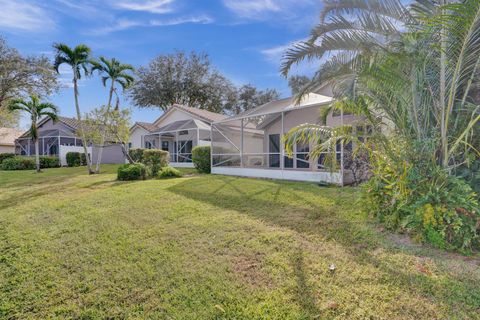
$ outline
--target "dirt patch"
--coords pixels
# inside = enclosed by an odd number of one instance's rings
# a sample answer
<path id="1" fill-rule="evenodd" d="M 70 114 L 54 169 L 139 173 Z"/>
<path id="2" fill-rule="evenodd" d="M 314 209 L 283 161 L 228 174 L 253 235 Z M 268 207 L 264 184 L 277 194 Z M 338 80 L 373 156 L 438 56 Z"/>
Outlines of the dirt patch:
<path id="1" fill-rule="evenodd" d="M 262 268 L 263 263 L 264 259 L 264 255 L 258 252 L 254 254 L 236 256 L 233 259 L 233 271 L 237 279 L 246 284 L 252 287 L 272 287 L 272 283 L 271 280 Z"/>

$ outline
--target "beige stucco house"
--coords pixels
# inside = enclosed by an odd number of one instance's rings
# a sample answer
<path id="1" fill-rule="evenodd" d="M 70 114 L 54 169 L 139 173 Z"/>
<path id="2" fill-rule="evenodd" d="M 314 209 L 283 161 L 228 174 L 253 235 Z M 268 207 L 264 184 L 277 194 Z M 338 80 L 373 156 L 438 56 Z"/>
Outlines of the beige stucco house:
<path id="1" fill-rule="evenodd" d="M 161 149 L 170 152 L 170 164 L 175 167 L 193 167 L 191 156 L 192 148 L 199 145 L 210 145 L 211 131 L 211 124 L 216 121 L 220 121 L 226 119 L 225 115 L 181 105 L 173 105 L 166 110 L 161 116 L 152 123 L 142 122 L 137 122 L 131 127 L 130 134 L 129 148 L 138 148 Z"/>
<path id="2" fill-rule="evenodd" d="M 310 158 L 309 153 L 314 145 L 298 143 L 294 148 L 294 153 L 292 159 L 286 155 L 282 141 L 282 136 L 296 126 L 307 123 L 325 125 L 331 127 L 350 124 L 359 127 L 358 130 L 365 130 L 362 117 L 340 114 L 329 114 L 325 123 L 321 123 L 321 109 L 330 105 L 333 99 L 327 90 L 323 92 L 307 94 L 298 105 L 293 97 L 271 102 L 232 117 L 212 123 L 212 173 L 219 174 L 304 181 L 333 183 L 343 185 L 351 182 L 352 178 L 350 172 L 344 165 L 344 155 L 346 149 L 351 149 L 351 145 L 345 146 L 338 144 L 336 148 L 337 159 L 339 170 L 333 171 L 324 167 L 324 155 L 317 159 Z"/>
<path id="3" fill-rule="evenodd" d="M 15 153 L 15 139 L 17 139 L 23 132 L 14 128 L 7 128 L 3 127 L 1 128 L 0 129 L 0 153 Z"/>

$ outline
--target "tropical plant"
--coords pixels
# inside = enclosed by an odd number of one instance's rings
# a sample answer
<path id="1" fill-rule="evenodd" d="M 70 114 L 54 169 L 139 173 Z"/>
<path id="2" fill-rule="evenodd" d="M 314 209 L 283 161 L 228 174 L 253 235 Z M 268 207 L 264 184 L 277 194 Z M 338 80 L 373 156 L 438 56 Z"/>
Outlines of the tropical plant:
<path id="1" fill-rule="evenodd" d="M 326 151 L 333 153 L 338 142 L 345 144 L 352 143 L 367 152 L 375 178 L 385 182 L 394 177 L 398 183 L 379 184 L 382 201 L 376 198 L 376 209 L 394 215 L 399 215 L 398 201 L 387 194 L 404 194 L 409 184 L 400 182 L 413 175 L 433 189 L 437 187 L 447 191 L 460 190 L 453 181 L 442 175 L 453 176 L 462 168 L 480 157 L 477 143 L 480 117 L 478 90 L 480 59 L 480 0 L 469 0 L 453 4 L 442 5 L 434 1 L 415 1 L 407 8 L 399 0 L 367 0 L 363 1 L 327 0 L 320 16 L 320 24 L 312 30 L 310 39 L 296 44 L 286 52 L 282 72 L 287 76 L 292 66 L 305 60 L 319 61 L 319 68 L 310 83 L 303 87 L 297 98 L 326 86 L 331 86 L 335 100 L 329 111 L 336 109 L 362 115 L 373 130 L 366 143 L 350 126 L 332 128 L 325 125 L 303 125 L 292 130 L 286 137 L 287 152 L 296 140 L 314 141 L 317 146 L 312 152 L 312 157 Z M 478 204 L 471 201 L 467 204 L 457 203 L 458 208 L 477 218 L 462 221 L 475 231 L 470 238 L 476 239 L 479 231 L 475 223 L 479 216 Z M 460 241 L 456 239 L 453 246 L 464 249 L 476 241 Z M 424 195 L 413 192 L 409 201 L 413 203 Z M 446 203 L 430 204 L 439 207 L 448 207 Z M 412 208 L 406 216 L 412 217 L 416 214 Z M 443 241 L 454 241 L 443 233 Z M 454 223 L 445 218 L 444 224 Z M 416 225 L 426 231 L 424 225 Z"/>
<path id="2" fill-rule="evenodd" d="M 61 43 L 55 43 L 53 46 L 56 51 L 54 66 L 55 70 L 59 73 L 59 67 L 64 64 L 70 66 L 73 72 L 73 82 L 74 96 L 77 119 L 79 122 L 79 129 L 85 154 L 88 154 L 87 148 L 88 142 L 86 138 L 84 124 L 82 120 L 78 96 L 79 96 L 78 83 L 82 75 L 82 70 L 85 75 L 89 75 L 89 67 L 91 64 L 91 57 L 90 59 L 91 50 L 88 46 L 81 44 L 73 48 L 72 48 L 65 44 Z M 93 174 L 92 165 L 92 160 L 87 156 L 87 166 L 89 174 Z"/>
<path id="3" fill-rule="evenodd" d="M 112 102 L 113 94 L 116 93 L 116 84 L 119 84 L 123 91 L 125 90 L 133 84 L 135 78 L 129 73 L 134 71 L 134 67 L 128 64 L 123 64 L 114 58 L 110 59 L 110 60 L 104 57 L 100 57 L 98 61 L 92 61 L 92 72 L 98 71 L 102 78 L 102 82 L 105 88 L 107 86 L 107 82 L 110 81 L 109 97 L 106 108 L 106 113 L 110 112 Z M 103 149 L 105 145 L 105 130 L 103 130 L 99 144 L 100 149 L 97 158 L 95 171 L 99 174 L 99 171 L 103 153 Z M 117 101 L 116 109 L 118 109 L 118 103 Z"/>
<path id="4" fill-rule="evenodd" d="M 38 130 L 37 124 L 39 120 L 43 117 L 45 117 L 56 121 L 58 117 L 57 114 L 58 110 L 56 106 L 51 103 L 41 102 L 39 98 L 35 95 L 31 95 L 29 102 L 22 99 L 16 99 L 10 100 L 8 107 L 12 111 L 22 111 L 27 113 L 30 115 L 31 125 L 30 123 L 29 133 L 35 146 L 36 164 L 36 171 L 39 172 L 41 171 L 40 166 L 39 149 Z"/>

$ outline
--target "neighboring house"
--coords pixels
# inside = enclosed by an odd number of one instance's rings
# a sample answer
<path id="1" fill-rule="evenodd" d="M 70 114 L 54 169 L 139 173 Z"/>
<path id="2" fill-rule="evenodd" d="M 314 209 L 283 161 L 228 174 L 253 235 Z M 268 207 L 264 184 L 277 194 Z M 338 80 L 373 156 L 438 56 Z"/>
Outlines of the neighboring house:
<path id="1" fill-rule="evenodd" d="M 39 155 L 58 156 L 62 165 L 66 166 L 66 154 L 69 152 L 77 152 L 84 153 L 82 140 L 77 134 L 79 127 L 79 123 L 76 118 L 58 117 L 58 120 L 54 122 L 50 119 L 45 118 L 39 121 L 38 125 L 39 141 Z M 110 144 L 103 148 L 102 163 L 107 164 L 125 163 L 125 157 L 119 144 Z M 35 146 L 28 131 L 16 139 L 15 144 L 17 154 L 31 156 L 35 155 Z M 88 145 L 87 150 L 90 157 L 96 163 L 99 147 L 94 145 Z"/>
<path id="2" fill-rule="evenodd" d="M 136 122 L 132 127 L 130 131 L 130 137 L 129 148 L 137 148 L 160 149 L 170 152 L 170 165 L 180 167 L 193 167 L 191 155 L 192 148 L 198 145 L 210 145 L 211 135 L 211 124 L 216 121 L 224 120 L 227 116 L 208 111 L 180 105 L 174 105 L 165 111 L 165 113 L 152 123 Z"/>
<path id="3" fill-rule="evenodd" d="M 0 153 L 15 153 L 15 139 L 17 139 L 22 133 L 23 132 L 13 128 L 7 128 L 4 127 L 0 128 Z"/>
<path id="4" fill-rule="evenodd" d="M 212 123 L 212 173 L 219 174 L 305 181 L 332 183 L 342 185 L 350 183 L 352 179 L 349 171 L 343 167 L 345 149 L 351 149 L 351 144 L 345 147 L 341 144 L 336 146 L 336 154 L 340 170 L 333 171 L 325 168 L 323 164 L 326 155 L 322 155 L 319 159 L 310 159 L 308 155 L 314 144 L 297 143 L 294 147 L 292 159 L 286 155 L 282 141 L 282 135 L 297 126 L 306 123 L 321 124 L 321 109 L 331 104 L 332 99 L 326 91 L 321 94 L 311 93 L 305 96 L 299 104 L 295 104 L 293 98 L 289 98 L 271 102 L 232 117 Z M 356 116 L 337 113 L 328 115 L 325 125 L 335 127 L 344 124 L 351 124 L 359 130 L 369 131 L 363 125 L 363 119 Z"/>

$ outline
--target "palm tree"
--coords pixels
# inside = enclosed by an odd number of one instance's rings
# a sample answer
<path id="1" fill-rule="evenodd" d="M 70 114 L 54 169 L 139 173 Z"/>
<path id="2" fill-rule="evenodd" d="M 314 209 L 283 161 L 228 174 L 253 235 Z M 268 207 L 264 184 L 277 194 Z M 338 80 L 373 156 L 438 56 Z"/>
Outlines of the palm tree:
<path id="1" fill-rule="evenodd" d="M 70 66 L 73 72 L 73 77 L 74 95 L 76 112 L 79 123 L 80 132 L 87 161 L 87 166 L 89 174 L 95 173 L 92 170 L 92 162 L 88 154 L 87 147 L 87 143 L 84 126 L 82 120 L 78 97 L 79 93 L 78 86 L 78 82 L 81 78 L 82 72 L 87 76 L 89 72 L 89 66 L 91 63 L 90 55 L 92 50 L 88 46 L 81 44 L 73 48 L 72 48 L 65 44 L 59 43 L 52 45 L 56 51 L 54 67 L 57 72 L 59 72 L 59 67 L 63 64 Z"/>
<path id="2" fill-rule="evenodd" d="M 107 104 L 107 114 L 110 112 L 113 95 L 116 91 L 115 85 L 119 84 L 123 90 L 124 90 L 131 86 L 134 81 L 134 77 L 127 72 L 133 72 L 134 70 L 132 65 L 120 63 L 117 59 L 113 58 L 109 60 L 104 57 L 100 57 L 98 61 L 92 61 L 92 72 L 97 71 L 102 75 L 102 82 L 105 88 L 107 86 L 107 82 L 110 81 L 109 97 Z M 97 160 L 95 172 L 99 172 L 105 141 L 105 129 L 102 133 L 100 149 Z M 116 108 L 118 108 L 118 104 L 117 102 Z"/>
<path id="3" fill-rule="evenodd" d="M 41 173 L 39 153 L 38 132 L 37 124 L 39 119 L 46 117 L 55 121 L 57 120 L 58 116 L 57 117 L 58 108 L 54 105 L 50 103 L 41 102 L 38 96 L 32 95 L 30 97 L 30 101 L 26 101 L 22 99 L 14 99 L 9 102 L 8 107 L 10 111 L 23 111 L 30 114 L 31 122 L 29 132 L 31 136 L 32 140 L 35 145 L 36 165 L 36 171 Z"/>
<path id="4" fill-rule="evenodd" d="M 435 141 L 435 147 L 428 150 L 435 163 L 450 171 L 466 161 L 470 152 L 480 154 L 472 144 L 473 131 L 480 121 L 480 108 L 473 98 L 480 66 L 480 0 L 470 0 L 443 6 L 434 1 L 416 1 L 407 8 L 398 0 L 368 0 L 362 1 L 340 0 L 328 0 L 322 12 L 320 24 L 312 30 L 310 39 L 296 44 L 286 52 L 282 72 L 287 76 L 292 66 L 306 60 L 319 61 L 319 68 L 313 79 L 297 97 L 326 85 L 332 85 L 338 108 L 349 106 L 372 121 L 374 125 L 379 125 L 378 118 L 393 124 L 395 134 L 402 139 L 413 143 L 429 140 Z M 335 135 L 325 135 L 325 130 L 312 127 L 304 126 L 291 133 L 288 140 L 292 143 L 295 137 L 308 138 L 315 141 L 327 139 Z M 427 145 L 419 143 L 423 149 Z"/>

